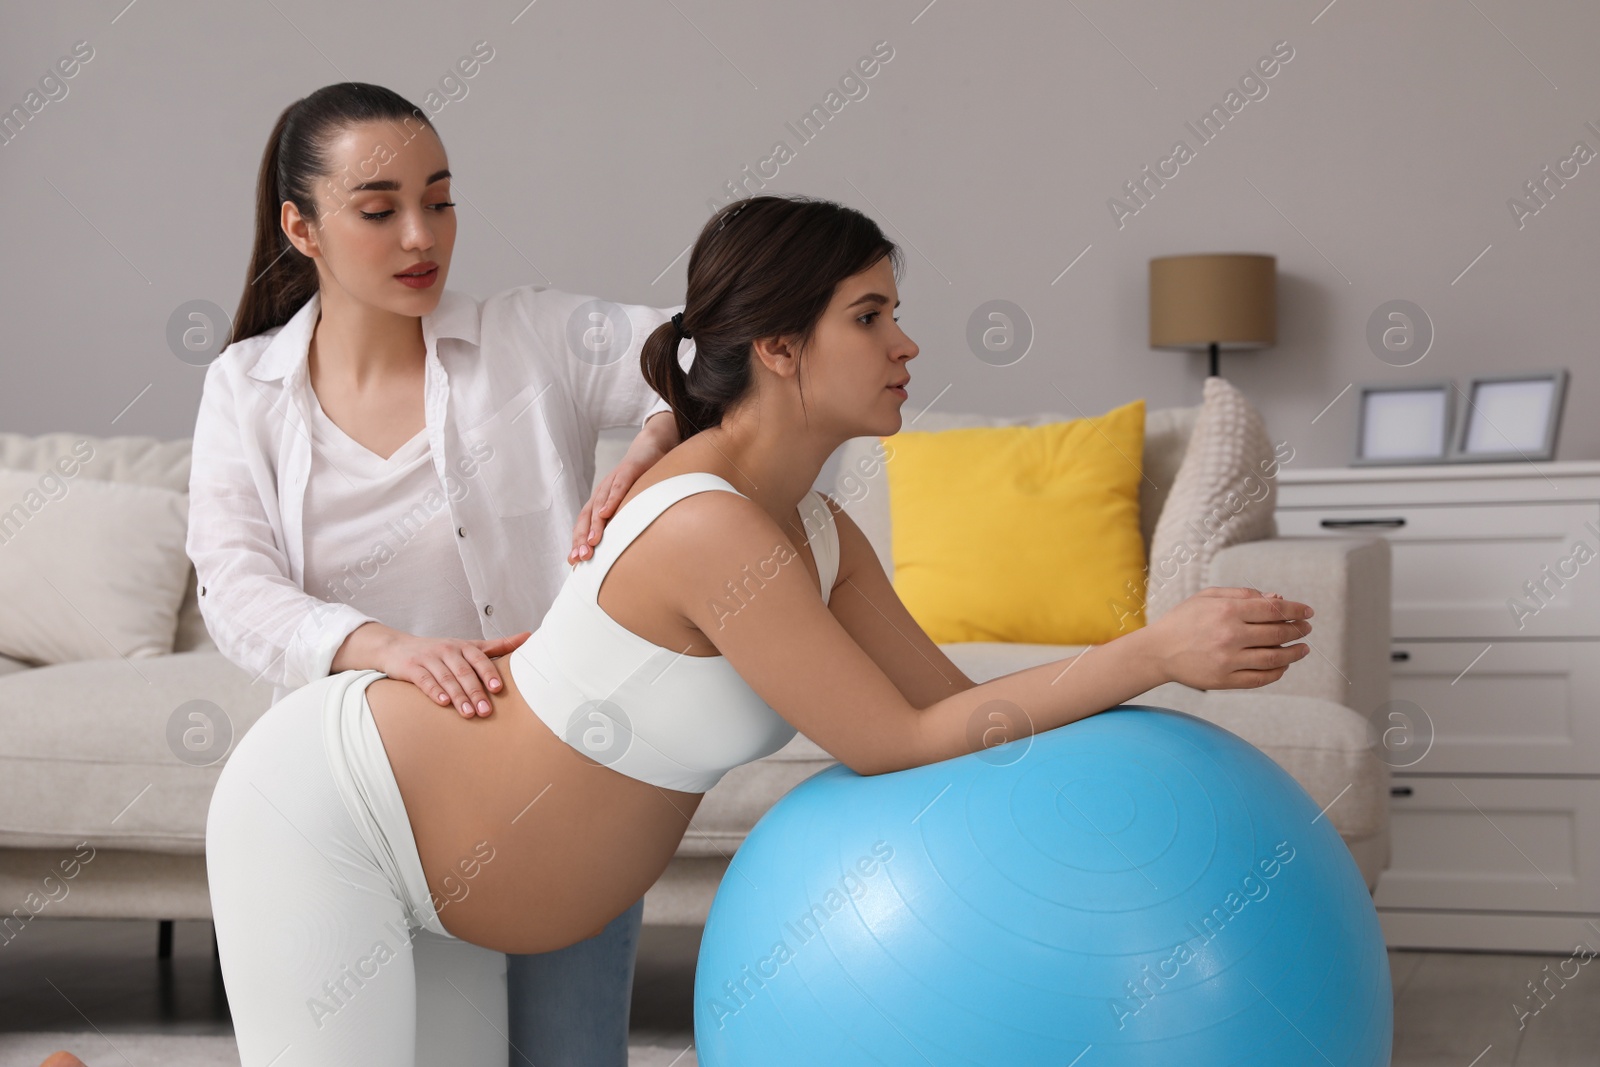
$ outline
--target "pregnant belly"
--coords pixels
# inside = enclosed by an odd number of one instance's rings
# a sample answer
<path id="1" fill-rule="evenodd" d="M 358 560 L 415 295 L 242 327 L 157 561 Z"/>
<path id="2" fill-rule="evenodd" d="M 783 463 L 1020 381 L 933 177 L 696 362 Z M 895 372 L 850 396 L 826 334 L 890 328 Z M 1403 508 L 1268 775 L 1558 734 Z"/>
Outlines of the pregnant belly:
<path id="1" fill-rule="evenodd" d="M 547 952 L 591 937 L 642 896 L 669 863 L 703 795 L 660 788 L 623 775 L 584 756 L 550 731 L 517 692 L 506 656 L 494 660 L 506 691 L 490 698 L 494 710 L 488 717 L 468 719 L 435 703 L 410 682 L 383 677 L 368 686 L 365 694 L 404 802 L 434 904 L 445 929 L 459 938 L 507 953 Z"/>

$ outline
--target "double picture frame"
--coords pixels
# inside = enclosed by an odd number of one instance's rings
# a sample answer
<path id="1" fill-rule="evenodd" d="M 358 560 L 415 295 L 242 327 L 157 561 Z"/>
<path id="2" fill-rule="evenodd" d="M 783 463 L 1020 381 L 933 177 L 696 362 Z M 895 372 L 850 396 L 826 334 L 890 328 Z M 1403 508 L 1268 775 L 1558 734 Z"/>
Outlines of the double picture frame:
<path id="1" fill-rule="evenodd" d="M 1569 373 L 1564 369 L 1478 376 L 1471 379 L 1464 391 L 1453 381 L 1434 381 L 1393 385 L 1368 384 L 1361 387 L 1353 466 L 1435 463 L 1553 461 Z"/>

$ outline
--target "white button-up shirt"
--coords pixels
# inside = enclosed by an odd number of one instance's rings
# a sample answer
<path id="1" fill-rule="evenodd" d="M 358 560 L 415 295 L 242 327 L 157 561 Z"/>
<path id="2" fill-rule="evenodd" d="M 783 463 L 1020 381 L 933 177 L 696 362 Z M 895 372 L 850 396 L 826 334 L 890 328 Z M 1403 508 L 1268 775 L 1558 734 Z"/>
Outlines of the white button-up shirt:
<path id="1" fill-rule="evenodd" d="M 650 388 L 639 367 L 643 340 L 680 308 L 612 303 L 530 284 L 482 300 L 446 289 L 435 311 L 420 318 L 425 347 L 425 425 L 432 461 L 449 504 L 451 519 L 485 639 L 536 629 L 570 570 L 566 558 L 579 512 L 591 493 L 596 439 L 603 428 L 633 426 L 670 407 Z M 273 701 L 329 673 L 336 651 L 355 628 L 372 619 L 348 603 L 324 600 L 304 590 L 305 541 L 303 502 L 311 464 L 311 418 L 307 403 L 308 350 L 321 301 L 315 294 L 285 325 L 229 345 L 208 367 L 193 440 L 187 551 L 196 568 L 201 612 L 211 636 L 227 659 L 275 685 Z M 680 362 L 687 367 L 693 359 L 693 343 L 680 341 Z"/>

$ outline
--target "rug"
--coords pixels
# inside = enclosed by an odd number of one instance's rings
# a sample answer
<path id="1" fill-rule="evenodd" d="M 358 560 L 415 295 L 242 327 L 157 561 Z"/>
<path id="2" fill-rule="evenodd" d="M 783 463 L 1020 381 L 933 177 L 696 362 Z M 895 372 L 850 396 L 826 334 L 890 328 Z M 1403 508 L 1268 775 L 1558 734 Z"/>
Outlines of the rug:
<path id="1" fill-rule="evenodd" d="M 46 1056 L 58 1050 L 69 1050 L 91 1067 L 239 1067 L 240 1062 L 232 1036 L 125 1033 L 77 1033 L 46 1033 L 0 1034 L 0 1067 L 37 1067 Z M 629 1067 L 697 1067 L 695 1051 L 656 1045 L 630 1045 Z"/>

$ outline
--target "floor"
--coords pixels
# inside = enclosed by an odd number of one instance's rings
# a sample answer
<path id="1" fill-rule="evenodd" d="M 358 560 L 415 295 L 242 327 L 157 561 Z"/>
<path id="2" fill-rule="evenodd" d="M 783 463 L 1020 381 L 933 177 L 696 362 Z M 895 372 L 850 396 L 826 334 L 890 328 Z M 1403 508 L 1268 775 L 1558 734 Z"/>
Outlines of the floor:
<path id="1" fill-rule="evenodd" d="M 1393 1067 L 1600 1067 L 1600 962 L 1559 956 L 1390 950 L 1390 960 L 1396 999 Z M 213 965 L 209 923 L 176 923 L 173 958 L 165 967 L 156 959 L 156 923 L 38 920 L 0 950 L 0 1035 L 45 1031 L 164 1034 L 230 1035 L 221 978 Z M 632 1011 L 632 1038 L 637 1043 L 684 1051 L 692 1045 L 692 987 L 699 928 L 646 927 L 642 933 Z M 1529 984 L 1545 980 L 1543 1000 L 1535 1000 Z M 685 1054 L 675 1067 L 687 1067 L 693 1055 Z"/>
<path id="2" fill-rule="evenodd" d="M 151 922 L 40 919 L 34 920 L 12 940 L 0 946 L 0 1067 L 25 1062 L 5 1049 L 7 1035 L 42 1032 L 121 1034 L 220 1035 L 231 1039 L 232 1031 L 220 972 L 215 968 L 210 922 L 175 922 L 172 959 L 164 965 L 157 957 L 158 924 Z M 692 985 L 700 932 L 699 927 L 645 927 L 641 932 L 630 1021 L 630 1043 L 668 1051 L 650 1058 L 661 1067 L 693 1067 L 692 1043 Z M 36 1067 L 42 1055 L 26 1062 L 25 1067 Z M 100 1062 L 84 1054 L 91 1067 L 100 1067 Z"/>

